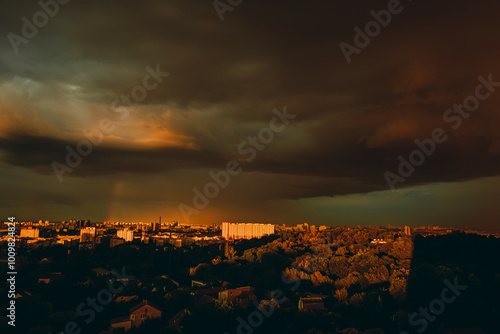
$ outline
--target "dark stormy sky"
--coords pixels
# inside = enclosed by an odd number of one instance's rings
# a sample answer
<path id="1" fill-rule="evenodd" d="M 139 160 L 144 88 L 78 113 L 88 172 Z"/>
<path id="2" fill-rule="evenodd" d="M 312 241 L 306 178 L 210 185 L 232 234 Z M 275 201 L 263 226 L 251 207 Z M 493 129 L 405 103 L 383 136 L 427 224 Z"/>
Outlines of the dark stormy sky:
<path id="1" fill-rule="evenodd" d="M 402 1 L 391 21 L 347 62 L 339 45 L 344 42 L 354 46 L 355 26 L 365 30 L 365 25 L 374 19 L 370 12 L 386 9 L 391 1 L 268 1 L 244 0 L 220 18 L 211 1 L 70 1 L 45 21 L 37 1 L 2 0 L 0 10 L 0 220 L 13 215 L 20 220 L 57 220 L 80 219 L 124 221 L 174 221 L 196 223 L 219 223 L 223 221 L 246 221 L 340 225 L 428 225 L 494 227 L 500 221 L 500 87 L 480 87 L 479 92 L 485 97 L 472 113 L 445 112 L 456 104 L 474 100 L 480 77 L 500 82 L 499 1 Z M 400 155 L 406 159 L 417 147 L 414 141 L 429 138 L 437 127 L 447 136 L 414 172 L 391 191 L 386 179 L 387 171 L 397 175 Z M 243 172 L 230 177 L 229 184 L 205 202 L 199 199 L 194 204 L 195 188 L 201 191 L 212 181 L 210 173 L 223 171 L 230 160 L 238 160 Z M 103 136 L 69 173 L 66 160 L 68 144 L 75 151 L 89 133 Z M 277 109 L 281 114 L 285 106 L 289 115 L 297 115 L 285 126 L 278 119 L 270 141 L 268 129 Z M 267 139 L 251 160 L 249 137 L 260 134 Z M 115 101 L 132 94 L 142 97 L 129 104 Z M 159 84 L 148 73 L 147 67 L 162 72 Z M 98 130 L 104 119 L 114 123 L 110 132 Z M 35 32 L 23 26 L 35 19 L 40 25 Z M 53 166 L 57 166 L 66 172 L 58 178 Z"/>

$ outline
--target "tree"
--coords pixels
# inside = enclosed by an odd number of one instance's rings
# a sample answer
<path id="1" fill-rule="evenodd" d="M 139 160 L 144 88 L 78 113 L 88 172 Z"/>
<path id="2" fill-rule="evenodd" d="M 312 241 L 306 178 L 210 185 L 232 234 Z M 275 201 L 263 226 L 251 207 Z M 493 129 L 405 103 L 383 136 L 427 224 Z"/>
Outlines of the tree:
<path id="1" fill-rule="evenodd" d="M 235 309 L 235 305 L 233 302 L 229 301 L 226 299 L 219 299 L 215 300 L 215 306 L 216 308 L 224 313 L 230 313 L 234 311 Z"/>
<path id="2" fill-rule="evenodd" d="M 349 252 L 345 246 L 342 246 L 338 248 L 335 254 L 340 256 L 344 256 Z"/>
<path id="3" fill-rule="evenodd" d="M 374 284 L 383 282 L 389 280 L 389 273 L 388 269 L 384 266 L 374 266 L 369 269 L 364 275 L 367 279 L 369 282 L 369 284 Z"/>
<path id="4" fill-rule="evenodd" d="M 393 242 L 392 247 L 392 248 L 389 252 L 389 254 L 400 260 L 404 260 L 407 259 L 412 258 L 413 252 L 413 244 L 411 240 L 412 239 L 405 239 L 407 238 Z"/>
<path id="5" fill-rule="evenodd" d="M 360 283 L 360 280 L 362 276 L 359 272 L 351 272 L 347 277 L 339 279 L 335 282 L 335 287 L 338 289 L 344 288 L 348 289 L 355 284 Z"/>
<path id="6" fill-rule="evenodd" d="M 407 290 L 407 278 L 404 274 L 399 271 L 396 271 L 390 278 L 390 286 L 389 291 L 392 296 L 397 300 L 401 301 L 405 299 Z"/>
<path id="7" fill-rule="evenodd" d="M 233 246 L 228 245 L 227 247 L 226 256 L 228 258 L 229 262 L 232 262 L 234 259 L 236 255 L 236 251 Z"/>
<path id="8" fill-rule="evenodd" d="M 334 256 L 329 259 L 327 272 L 330 277 L 337 277 L 342 278 L 346 277 L 349 273 L 350 269 L 350 265 L 348 260 L 346 257 Z"/>
<path id="9" fill-rule="evenodd" d="M 347 304 L 348 296 L 349 298 L 348 292 L 346 288 L 342 288 L 336 290 L 334 295 L 338 302 L 343 304 Z"/>
<path id="10" fill-rule="evenodd" d="M 363 305 L 365 301 L 366 293 L 358 293 L 349 298 L 349 304 L 356 307 L 359 307 Z"/>

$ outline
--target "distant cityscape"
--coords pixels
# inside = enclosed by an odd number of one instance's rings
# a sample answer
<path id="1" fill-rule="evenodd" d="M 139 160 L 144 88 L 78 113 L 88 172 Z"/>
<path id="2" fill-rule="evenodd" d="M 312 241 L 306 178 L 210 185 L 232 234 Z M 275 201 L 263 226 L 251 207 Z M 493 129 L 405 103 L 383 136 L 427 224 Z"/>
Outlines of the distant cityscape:
<path id="1" fill-rule="evenodd" d="M 88 220 L 73 220 L 54 222 L 40 220 L 36 222 L 32 221 L 18 222 L 19 234 L 19 243 L 26 244 L 36 247 L 45 247 L 55 245 L 73 246 L 77 245 L 81 248 L 93 249 L 98 244 L 107 244 L 112 247 L 128 242 L 139 241 L 146 244 L 150 243 L 160 246 L 170 244 L 179 247 L 195 244 L 200 246 L 242 239 L 260 238 L 267 235 L 286 232 L 317 232 L 326 231 L 331 227 L 323 225 L 317 226 L 306 223 L 293 225 L 280 224 L 282 225 L 255 223 L 233 223 L 225 222 L 209 225 L 181 224 L 176 221 L 161 223 L 161 216 L 158 222 L 92 222 Z M 417 234 L 425 236 L 430 235 L 442 235 L 456 231 L 472 233 L 486 236 L 491 235 L 500 236 L 500 231 L 494 230 L 466 229 L 462 228 L 430 226 L 410 227 L 383 227 L 367 227 L 376 230 L 391 231 L 395 233 L 400 232 L 406 235 Z M 0 228 L 0 241 L 6 241 L 8 237 L 7 232 L 7 222 L 3 222 Z M 385 241 L 374 239 L 373 244 Z"/>
<path id="2" fill-rule="evenodd" d="M 430 265 L 437 272 L 460 274 L 462 268 L 468 271 L 467 284 L 477 284 L 477 260 L 482 263 L 478 268 L 486 268 L 498 246 L 499 232 L 430 226 L 329 226 L 304 223 L 297 225 L 230 222 L 208 225 L 193 225 L 162 221 L 161 217 L 155 222 L 94 222 L 87 220 L 17 222 L 14 233 L 11 221 L 2 223 L 0 242 L 5 258 L 0 261 L 17 271 L 11 273 L 10 302 L 19 309 L 18 321 L 11 312 L 9 323 L 35 334 L 64 330 L 68 333 L 77 333 L 80 328 L 100 334 L 123 333 L 199 333 L 204 325 L 196 317 L 208 316 L 211 328 L 219 328 L 221 333 L 243 327 L 258 329 L 251 317 L 267 309 L 280 314 L 267 320 L 266 326 L 280 326 L 280 316 L 287 317 L 290 326 L 304 326 L 304 333 L 359 333 L 355 327 L 380 327 L 376 333 L 391 333 L 394 328 L 408 329 L 408 312 L 413 309 L 404 300 L 417 300 L 426 292 L 425 302 L 437 292 L 426 290 L 426 273 Z M 385 316 L 362 319 L 363 305 L 373 309 L 380 306 Z M 483 282 L 500 281 L 493 266 Z M 468 256 L 456 256 L 457 252 L 464 249 L 463 244 L 469 244 Z M 27 321 L 28 307 L 39 316 Z M 475 317 L 480 317 L 484 310 L 474 308 L 463 312 L 476 312 Z M 455 264 L 443 266 L 440 258 L 444 256 Z M 485 310 L 492 309 L 493 298 L 483 305 Z M 16 251 L 10 248 L 14 237 Z M 290 333 L 289 329 L 283 327 L 281 333 Z M 264 325 L 259 332 L 268 333 Z M 329 319 L 318 324 L 316 319 Z M 279 296 L 288 289 L 288 296 Z"/>

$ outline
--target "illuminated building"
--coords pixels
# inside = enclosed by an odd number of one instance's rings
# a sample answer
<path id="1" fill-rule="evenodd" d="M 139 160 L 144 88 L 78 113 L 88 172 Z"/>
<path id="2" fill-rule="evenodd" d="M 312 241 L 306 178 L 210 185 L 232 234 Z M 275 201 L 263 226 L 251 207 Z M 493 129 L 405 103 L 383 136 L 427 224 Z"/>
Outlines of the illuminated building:
<path id="1" fill-rule="evenodd" d="M 222 222 L 222 237 L 226 239 L 243 239 L 260 238 L 265 235 L 269 235 L 274 234 L 274 225 L 270 224 L 239 223 Z"/>

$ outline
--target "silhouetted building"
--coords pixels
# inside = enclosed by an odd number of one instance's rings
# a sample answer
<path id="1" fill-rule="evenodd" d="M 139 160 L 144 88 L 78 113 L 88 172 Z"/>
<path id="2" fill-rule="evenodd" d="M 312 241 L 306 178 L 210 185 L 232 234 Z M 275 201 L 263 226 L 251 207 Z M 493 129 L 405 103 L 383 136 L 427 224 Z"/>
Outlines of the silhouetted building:
<path id="1" fill-rule="evenodd" d="M 240 305 L 240 307 L 245 308 L 248 306 L 251 301 L 256 300 L 256 297 L 253 292 L 253 288 L 249 286 L 245 287 L 242 287 L 234 289 L 230 289 L 223 291 L 219 292 L 218 297 L 219 300 L 227 300 L 231 302 L 234 302 Z"/>
<path id="2" fill-rule="evenodd" d="M 117 318 L 111 319 L 110 324 L 110 331 L 112 331 L 120 329 L 124 332 L 130 330 L 132 327 L 132 321 L 130 318 L 126 317 L 120 317 L 122 318 Z"/>
<path id="3" fill-rule="evenodd" d="M 131 296 L 118 296 L 115 301 L 117 302 L 115 303 L 126 303 L 131 301 L 139 299 L 137 295 L 133 295 Z"/>
<path id="4" fill-rule="evenodd" d="M 110 241 L 110 248 L 111 248 L 124 243 L 125 241 L 124 239 L 120 238 L 111 238 Z"/>
<path id="5" fill-rule="evenodd" d="M 298 309 L 302 311 L 315 310 L 325 310 L 325 308 L 323 300 L 321 297 L 312 297 L 308 298 L 300 298 L 298 305 Z"/>
<path id="6" fill-rule="evenodd" d="M 176 329 L 179 332 L 183 331 L 182 330 L 182 326 L 180 325 L 183 319 L 191 314 L 189 310 L 190 309 L 184 308 L 172 317 L 169 321 L 169 327 L 172 328 Z"/>
<path id="7" fill-rule="evenodd" d="M 132 326 L 137 327 L 141 325 L 145 320 L 150 319 L 157 318 L 161 318 L 162 313 L 161 309 L 153 304 L 147 300 L 145 300 L 134 307 L 130 309 L 130 318 L 132 321 Z"/>

